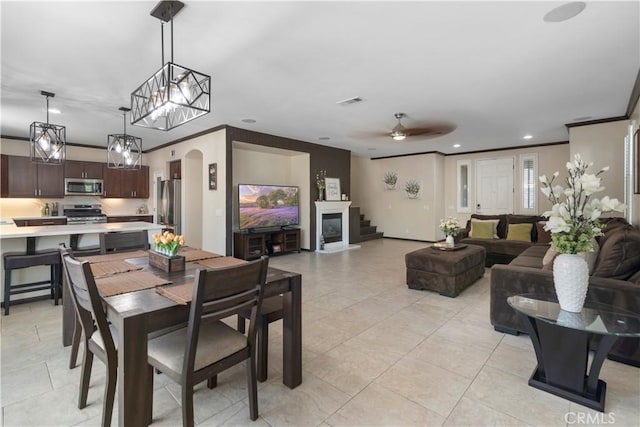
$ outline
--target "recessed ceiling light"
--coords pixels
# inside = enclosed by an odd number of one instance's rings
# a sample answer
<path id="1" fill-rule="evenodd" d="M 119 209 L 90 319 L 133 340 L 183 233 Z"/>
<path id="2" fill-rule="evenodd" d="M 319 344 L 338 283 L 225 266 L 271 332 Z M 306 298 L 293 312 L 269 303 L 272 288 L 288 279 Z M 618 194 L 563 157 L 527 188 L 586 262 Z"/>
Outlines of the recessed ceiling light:
<path id="1" fill-rule="evenodd" d="M 462 145 L 458 144 L 454 144 L 453 146 L 454 148 L 458 148 Z"/>
<path id="2" fill-rule="evenodd" d="M 58 109 L 54 108 L 50 108 L 48 109 L 49 113 L 54 114 L 61 114 L 61 111 Z"/>
<path id="3" fill-rule="evenodd" d="M 331 139 L 330 137 L 326 136 L 320 136 L 322 137 L 318 137 L 318 140 L 326 141 Z"/>
<path id="4" fill-rule="evenodd" d="M 532 135 L 528 134 L 526 135 L 525 136 L 524 134 L 523 139 L 528 140 L 532 139 L 533 137 Z"/>
<path id="5" fill-rule="evenodd" d="M 578 15 L 584 10 L 586 6 L 586 2 L 570 2 L 555 8 L 550 11 L 544 15 L 543 20 L 546 22 L 562 22 L 570 19 Z"/>
<path id="6" fill-rule="evenodd" d="M 248 119 L 243 119 L 241 120 L 242 122 L 251 124 L 256 123 L 256 120 L 255 119 L 251 119 L 247 118 Z"/>

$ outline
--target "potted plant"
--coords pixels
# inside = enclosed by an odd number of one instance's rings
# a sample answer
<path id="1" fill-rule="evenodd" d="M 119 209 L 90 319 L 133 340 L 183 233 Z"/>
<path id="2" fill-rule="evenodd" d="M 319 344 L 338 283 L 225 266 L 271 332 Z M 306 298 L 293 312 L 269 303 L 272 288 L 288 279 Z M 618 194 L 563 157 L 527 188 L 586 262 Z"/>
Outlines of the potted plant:
<path id="1" fill-rule="evenodd" d="M 404 189 L 407 194 L 409 198 L 413 199 L 417 198 L 418 194 L 420 190 L 420 184 L 418 181 L 414 180 L 411 179 L 406 181 Z"/>
<path id="2" fill-rule="evenodd" d="M 393 171 L 389 171 L 385 173 L 383 180 L 385 185 L 385 189 L 390 190 L 392 190 L 396 188 L 397 180 L 398 180 L 398 176 L 397 172 Z"/>

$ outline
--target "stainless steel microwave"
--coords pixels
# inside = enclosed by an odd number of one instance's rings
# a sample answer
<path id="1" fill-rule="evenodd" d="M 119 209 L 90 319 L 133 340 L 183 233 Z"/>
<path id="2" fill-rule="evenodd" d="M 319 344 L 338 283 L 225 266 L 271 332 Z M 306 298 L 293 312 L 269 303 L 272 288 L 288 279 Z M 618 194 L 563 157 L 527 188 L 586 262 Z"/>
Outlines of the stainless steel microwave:
<path id="1" fill-rule="evenodd" d="M 103 189 L 104 184 L 102 179 L 95 179 L 73 178 L 65 178 L 65 195 L 103 195 Z"/>

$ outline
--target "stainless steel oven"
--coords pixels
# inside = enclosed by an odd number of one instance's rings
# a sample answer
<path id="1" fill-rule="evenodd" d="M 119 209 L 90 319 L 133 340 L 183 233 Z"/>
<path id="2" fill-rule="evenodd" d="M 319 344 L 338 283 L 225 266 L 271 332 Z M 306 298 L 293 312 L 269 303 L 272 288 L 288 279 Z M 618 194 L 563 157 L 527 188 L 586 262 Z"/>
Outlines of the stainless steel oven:
<path id="1" fill-rule="evenodd" d="M 103 195 L 103 180 L 101 179 L 70 178 L 65 178 L 65 195 Z"/>

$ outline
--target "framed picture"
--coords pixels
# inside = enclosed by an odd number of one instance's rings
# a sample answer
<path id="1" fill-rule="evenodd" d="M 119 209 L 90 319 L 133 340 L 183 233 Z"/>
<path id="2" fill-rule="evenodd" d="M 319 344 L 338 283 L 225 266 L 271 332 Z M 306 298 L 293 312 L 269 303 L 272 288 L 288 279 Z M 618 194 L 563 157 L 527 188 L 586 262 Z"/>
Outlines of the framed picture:
<path id="1" fill-rule="evenodd" d="M 640 151 L 639 153 L 640 147 L 640 129 L 637 129 L 634 135 L 634 142 L 635 164 L 635 185 L 634 194 L 640 194 Z"/>
<path id="2" fill-rule="evenodd" d="M 217 190 L 217 163 L 211 163 L 213 164 L 209 164 L 209 190 Z"/>
<path id="3" fill-rule="evenodd" d="M 327 201 L 341 201 L 341 197 L 340 178 L 333 178 L 325 177 L 325 193 Z"/>

